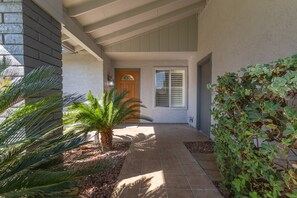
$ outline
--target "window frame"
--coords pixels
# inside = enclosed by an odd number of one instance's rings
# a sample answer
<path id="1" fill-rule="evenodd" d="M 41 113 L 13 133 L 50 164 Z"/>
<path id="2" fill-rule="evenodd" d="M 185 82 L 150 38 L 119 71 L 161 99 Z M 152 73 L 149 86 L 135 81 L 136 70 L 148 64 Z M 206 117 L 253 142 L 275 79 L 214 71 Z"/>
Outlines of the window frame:
<path id="1" fill-rule="evenodd" d="M 154 84 L 153 85 L 153 108 L 156 109 L 167 109 L 184 110 L 188 108 L 188 67 L 186 66 L 156 66 L 153 71 Z M 159 106 L 156 105 L 156 85 L 157 81 L 156 76 L 156 71 L 158 71 L 159 70 L 168 70 L 169 72 L 169 107 L 165 107 Z M 184 106 L 182 107 L 172 107 L 171 102 L 171 74 L 172 70 L 183 70 L 184 72 L 183 86 L 183 90 L 184 98 L 183 97 L 184 102 Z"/>

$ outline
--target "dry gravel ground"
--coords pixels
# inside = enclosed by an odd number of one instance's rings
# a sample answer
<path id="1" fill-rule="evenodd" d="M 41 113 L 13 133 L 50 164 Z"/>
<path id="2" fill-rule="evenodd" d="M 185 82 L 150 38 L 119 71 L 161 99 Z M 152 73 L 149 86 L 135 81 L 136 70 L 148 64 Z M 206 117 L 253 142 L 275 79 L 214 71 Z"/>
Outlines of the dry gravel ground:
<path id="1" fill-rule="evenodd" d="M 188 150 L 192 153 L 212 153 L 214 152 L 213 145 L 214 147 L 214 143 L 211 141 L 197 141 L 195 142 L 184 142 L 184 143 Z"/>
<path id="2" fill-rule="evenodd" d="M 97 166 L 103 167 L 102 171 L 97 172 L 99 173 L 89 175 L 81 178 L 81 186 L 79 189 L 79 193 L 78 197 L 85 198 L 109 198 L 112 192 L 117 180 L 117 178 L 120 172 L 129 148 L 130 144 L 129 142 L 117 142 L 119 143 L 114 143 L 114 147 L 111 151 L 107 151 L 103 154 L 97 144 L 91 143 L 70 151 L 64 154 L 64 168 L 71 170 L 99 167 Z"/>

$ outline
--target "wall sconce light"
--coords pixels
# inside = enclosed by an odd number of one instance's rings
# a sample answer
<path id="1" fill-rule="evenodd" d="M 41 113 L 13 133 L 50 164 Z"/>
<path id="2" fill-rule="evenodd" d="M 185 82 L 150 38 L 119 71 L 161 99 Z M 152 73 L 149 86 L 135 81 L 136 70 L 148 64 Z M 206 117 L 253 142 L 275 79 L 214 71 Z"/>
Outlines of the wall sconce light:
<path id="1" fill-rule="evenodd" d="M 113 75 L 108 74 L 107 77 L 107 86 L 109 87 L 113 87 L 114 86 L 114 82 L 112 76 Z"/>

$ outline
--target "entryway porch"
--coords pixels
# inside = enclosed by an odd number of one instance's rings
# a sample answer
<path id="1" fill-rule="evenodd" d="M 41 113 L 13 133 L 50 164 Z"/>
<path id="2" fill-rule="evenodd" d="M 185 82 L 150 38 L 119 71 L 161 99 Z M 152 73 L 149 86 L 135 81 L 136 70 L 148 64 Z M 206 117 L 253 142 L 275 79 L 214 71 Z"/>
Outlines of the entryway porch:
<path id="1" fill-rule="evenodd" d="M 132 141 L 129 154 L 127 156 L 118 179 L 118 184 L 114 191 L 113 197 L 128 197 L 130 198 L 137 197 L 221 197 L 220 194 L 200 165 L 199 165 L 185 146 L 183 142 L 204 141 L 209 139 L 193 128 L 186 124 L 137 124 L 135 125 L 126 125 L 114 130 L 115 136 L 115 141 L 120 140 Z"/>

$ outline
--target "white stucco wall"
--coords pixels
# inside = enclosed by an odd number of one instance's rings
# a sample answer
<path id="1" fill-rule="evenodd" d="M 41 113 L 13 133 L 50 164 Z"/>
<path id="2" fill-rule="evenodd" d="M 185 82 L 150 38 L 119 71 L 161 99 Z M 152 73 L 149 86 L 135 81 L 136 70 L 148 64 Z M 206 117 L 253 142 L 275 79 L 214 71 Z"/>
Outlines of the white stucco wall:
<path id="1" fill-rule="evenodd" d="M 142 108 L 140 112 L 144 115 L 149 116 L 154 119 L 154 123 L 187 123 L 187 108 L 182 108 L 178 109 L 178 108 L 173 109 L 163 108 L 154 107 L 154 72 L 156 66 L 187 66 L 187 61 L 118 61 L 113 61 L 114 68 L 136 68 L 140 69 L 140 98 L 144 105 L 148 108 Z"/>
<path id="2" fill-rule="evenodd" d="M 194 122 L 189 124 L 196 126 L 196 105 L 197 69 L 197 62 L 212 52 L 212 82 L 216 82 L 217 76 L 229 71 L 237 71 L 241 68 L 250 64 L 261 63 L 266 63 L 282 57 L 290 56 L 297 53 L 297 0 L 209 0 L 207 6 L 199 17 L 198 28 L 198 52 L 189 62 L 189 105 L 188 116 L 194 116 Z"/>
<path id="3" fill-rule="evenodd" d="M 108 81 L 107 76 L 110 75 L 113 77 L 114 75 L 113 71 L 114 72 L 111 59 L 105 54 L 102 54 L 103 64 L 103 79 L 104 85 L 103 83 L 104 90 L 108 90 L 110 88 L 106 82 Z M 113 79 L 112 79 L 113 81 L 115 80 Z"/>
<path id="4" fill-rule="evenodd" d="M 64 54 L 62 59 L 63 63 L 62 69 L 63 67 L 63 93 L 73 93 L 86 94 L 90 90 L 94 94 L 100 96 L 103 90 L 104 85 L 103 82 L 103 62 L 96 59 L 92 55 L 85 53 L 87 54 Z"/>

